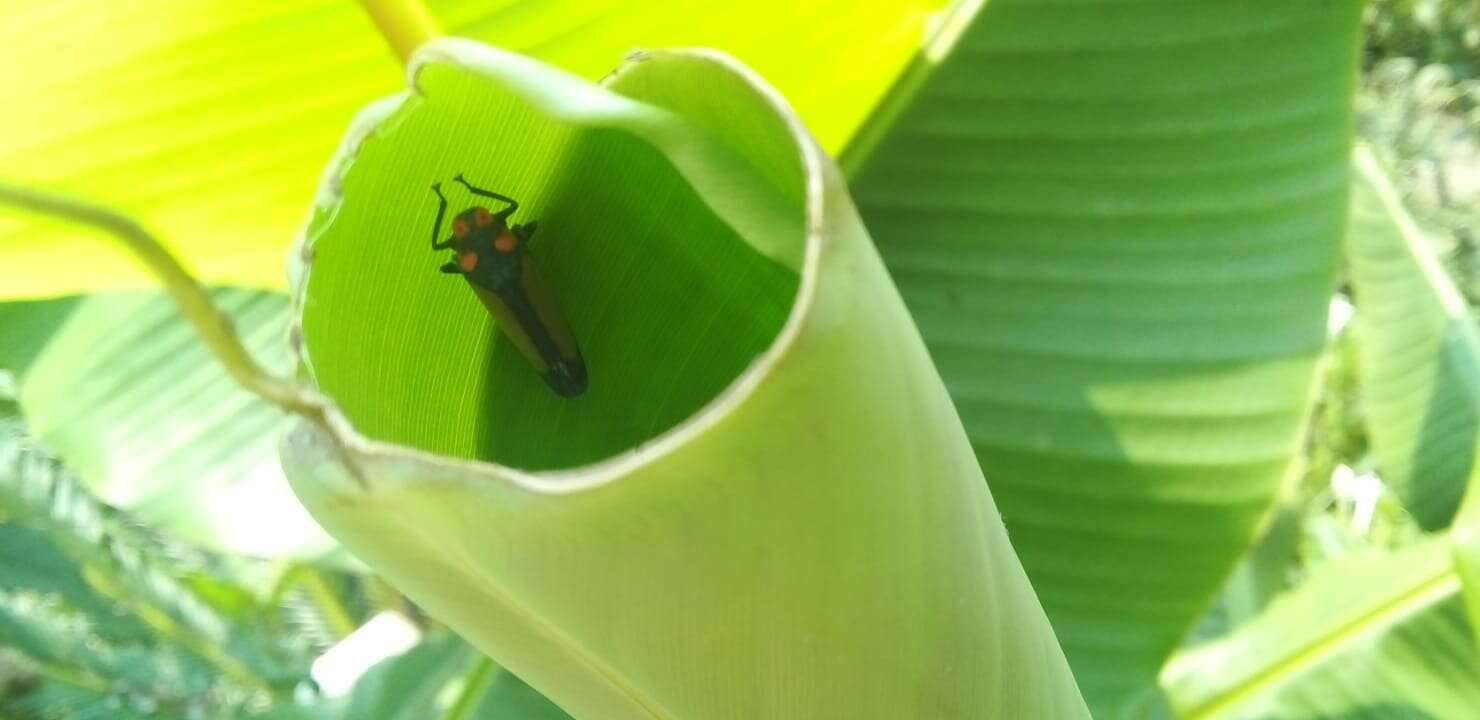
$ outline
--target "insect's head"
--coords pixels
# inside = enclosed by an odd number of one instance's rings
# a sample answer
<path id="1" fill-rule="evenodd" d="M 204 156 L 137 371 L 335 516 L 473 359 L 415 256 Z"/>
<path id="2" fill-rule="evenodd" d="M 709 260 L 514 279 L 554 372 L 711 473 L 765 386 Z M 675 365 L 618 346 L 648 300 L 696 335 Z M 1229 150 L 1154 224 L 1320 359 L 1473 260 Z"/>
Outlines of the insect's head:
<path id="1" fill-rule="evenodd" d="M 459 213 L 452 221 L 452 230 L 453 236 L 458 239 L 463 239 L 483 228 L 495 224 L 495 218 L 486 207 L 476 206 Z"/>

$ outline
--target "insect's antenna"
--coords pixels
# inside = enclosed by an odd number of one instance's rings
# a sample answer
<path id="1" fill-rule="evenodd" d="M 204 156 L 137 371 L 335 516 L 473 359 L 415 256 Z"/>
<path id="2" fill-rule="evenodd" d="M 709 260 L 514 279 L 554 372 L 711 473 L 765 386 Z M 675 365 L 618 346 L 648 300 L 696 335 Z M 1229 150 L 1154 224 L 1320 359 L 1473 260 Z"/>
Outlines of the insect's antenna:
<path id="1" fill-rule="evenodd" d="M 508 203 L 509 207 L 495 214 L 496 217 L 502 218 L 506 218 L 518 209 L 519 203 L 512 198 L 490 191 L 473 186 L 459 173 L 453 180 L 462 184 L 473 194 L 498 200 Z"/>

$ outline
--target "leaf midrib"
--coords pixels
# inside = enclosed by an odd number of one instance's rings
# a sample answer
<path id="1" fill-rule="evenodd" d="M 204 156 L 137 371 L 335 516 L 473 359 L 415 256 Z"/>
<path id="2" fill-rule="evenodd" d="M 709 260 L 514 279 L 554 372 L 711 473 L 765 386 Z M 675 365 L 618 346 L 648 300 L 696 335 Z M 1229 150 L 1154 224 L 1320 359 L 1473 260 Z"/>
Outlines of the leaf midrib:
<path id="1" fill-rule="evenodd" d="M 1188 710 L 1184 717 L 1193 720 L 1216 717 L 1269 689 L 1289 681 L 1337 654 L 1344 648 L 1368 634 L 1397 623 L 1414 612 L 1434 605 L 1460 591 L 1460 580 L 1453 564 L 1449 564 L 1429 574 L 1400 593 L 1390 597 L 1316 638 L 1285 658 L 1270 664 L 1229 690 L 1213 695 Z"/>

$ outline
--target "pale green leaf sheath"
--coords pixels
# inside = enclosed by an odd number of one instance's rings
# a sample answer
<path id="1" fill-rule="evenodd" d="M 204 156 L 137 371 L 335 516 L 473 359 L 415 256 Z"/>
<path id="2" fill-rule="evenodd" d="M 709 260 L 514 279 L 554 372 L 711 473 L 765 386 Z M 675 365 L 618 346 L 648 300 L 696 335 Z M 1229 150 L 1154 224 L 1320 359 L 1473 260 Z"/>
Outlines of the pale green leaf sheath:
<path id="1" fill-rule="evenodd" d="M 412 90 L 362 113 L 325 181 L 319 210 L 307 233 L 299 295 L 304 359 L 320 389 L 335 401 L 328 428 L 300 424 L 282 445 L 290 481 L 315 517 L 357 555 L 487 653 L 579 718 L 1080 718 L 1087 714 L 1061 652 L 1012 550 L 950 401 L 832 166 L 773 90 L 732 60 L 704 51 L 639 55 L 599 88 L 529 60 L 464 41 L 444 40 L 425 46 L 411 61 Z M 590 390 L 574 400 L 556 397 L 500 335 L 462 280 L 437 272 L 449 255 L 429 249 L 435 201 L 428 185 L 459 173 L 522 202 L 512 222 L 540 222 L 531 246 L 585 354 Z M 472 200 L 449 192 L 455 213 Z"/>
<path id="2" fill-rule="evenodd" d="M 1139 717 L 1158 670 L 1259 532 L 1281 478 L 1297 455 L 1316 362 L 1325 341 L 1327 312 L 1345 218 L 1358 1 L 990 0 L 972 17 L 970 4 L 892 98 L 896 102 L 846 155 L 858 204 L 954 398 L 1022 560 L 1097 718 Z"/>

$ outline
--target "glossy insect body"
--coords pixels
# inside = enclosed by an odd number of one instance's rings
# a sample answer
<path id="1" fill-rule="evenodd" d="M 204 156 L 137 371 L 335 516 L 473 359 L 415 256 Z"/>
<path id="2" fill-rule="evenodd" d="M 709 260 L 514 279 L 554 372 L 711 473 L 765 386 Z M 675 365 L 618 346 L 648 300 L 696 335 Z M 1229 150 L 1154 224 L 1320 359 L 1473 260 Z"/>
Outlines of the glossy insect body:
<path id="1" fill-rule="evenodd" d="M 572 398 L 587 389 L 586 369 L 573 335 L 554 301 L 554 297 L 533 259 L 526 251 L 537 224 L 509 225 L 508 218 L 519 206 L 515 200 L 499 194 L 473 187 L 460 174 L 454 179 L 474 194 L 507 203 L 498 213 L 477 205 L 454 216 L 451 237 L 444 241 L 438 240 L 448 203 L 437 183 L 432 186 L 440 202 L 433 231 L 433 250 L 453 249 L 457 257 L 441 267 L 441 272 L 462 275 L 495 318 L 496 324 L 540 373 L 550 387 L 559 395 Z"/>

